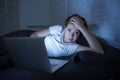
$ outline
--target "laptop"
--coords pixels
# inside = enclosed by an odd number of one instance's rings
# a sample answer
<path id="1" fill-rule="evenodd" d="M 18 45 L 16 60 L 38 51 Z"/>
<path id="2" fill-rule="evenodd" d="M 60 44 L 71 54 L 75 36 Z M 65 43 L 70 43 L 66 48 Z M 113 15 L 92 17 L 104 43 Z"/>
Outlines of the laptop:
<path id="1" fill-rule="evenodd" d="M 7 37 L 3 39 L 5 40 L 4 41 L 8 50 L 8 52 L 11 57 L 12 58 L 15 65 L 15 66 L 23 68 L 31 69 L 35 69 L 51 73 L 54 73 L 55 72 L 69 62 L 68 60 L 51 59 L 49 59 L 44 43 L 44 38 L 40 38 L 36 37 L 38 38 L 26 37 Z"/>

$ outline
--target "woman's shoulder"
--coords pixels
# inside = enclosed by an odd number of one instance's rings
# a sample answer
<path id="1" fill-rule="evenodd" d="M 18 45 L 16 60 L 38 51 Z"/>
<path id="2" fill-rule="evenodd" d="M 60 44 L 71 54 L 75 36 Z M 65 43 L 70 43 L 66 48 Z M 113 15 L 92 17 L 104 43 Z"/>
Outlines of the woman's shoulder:
<path id="1" fill-rule="evenodd" d="M 61 25 L 52 25 L 54 26 L 49 26 L 53 28 L 59 28 L 57 29 L 61 28 L 62 30 L 63 26 Z"/>
<path id="2" fill-rule="evenodd" d="M 55 26 L 50 26 L 50 30 L 51 32 L 55 32 L 58 33 L 63 31 L 63 26 L 61 25 L 53 25 Z"/>

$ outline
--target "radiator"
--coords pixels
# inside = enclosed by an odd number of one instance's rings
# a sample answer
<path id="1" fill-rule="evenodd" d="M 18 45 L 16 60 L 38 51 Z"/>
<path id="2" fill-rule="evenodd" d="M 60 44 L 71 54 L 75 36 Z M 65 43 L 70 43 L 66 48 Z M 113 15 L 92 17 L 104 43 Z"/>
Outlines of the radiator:
<path id="1" fill-rule="evenodd" d="M 51 25 L 46 25 L 48 24 L 44 25 L 27 25 L 26 27 L 31 30 L 39 30 L 44 29 L 49 27 Z"/>

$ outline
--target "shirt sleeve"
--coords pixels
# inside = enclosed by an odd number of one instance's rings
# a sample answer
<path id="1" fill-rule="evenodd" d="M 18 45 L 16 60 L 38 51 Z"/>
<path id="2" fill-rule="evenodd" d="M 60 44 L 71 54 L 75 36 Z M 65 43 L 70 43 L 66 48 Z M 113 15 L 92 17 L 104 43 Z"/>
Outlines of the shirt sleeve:
<path id="1" fill-rule="evenodd" d="M 49 27 L 50 31 L 50 33 L 55 35 L 63 33 L 62 32 L 62 26 L 58 25 L 54 25 L 56 26 L 51 26 Z"/>
<path id="2" fill-rule="evenodd" d="M 75 51 L 78 46 L 79 45 L 75 43 L 73 44 L 70 46 L 69 46 L 68 50 L 69 48 L 68 52 L 68 55 L 72 55 Z"/>

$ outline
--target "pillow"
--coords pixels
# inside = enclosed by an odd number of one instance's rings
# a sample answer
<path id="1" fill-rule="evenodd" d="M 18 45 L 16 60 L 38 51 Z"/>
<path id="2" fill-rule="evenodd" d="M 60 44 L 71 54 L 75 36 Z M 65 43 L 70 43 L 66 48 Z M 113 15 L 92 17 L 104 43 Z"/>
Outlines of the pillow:
<path id="1" fill-rule="evenodd" d="M 109 45 L 104 43 L 102 43 L 103 49 L 104 47 L 104 52 L 106 53 L 102 54 L 91 51 L 81 51 L 74 54 L 76 54 L 73 59 L 74 62 L 78 63 L 83 62 L 81 63 L 94 64 L 108 64 L 120 62 L 120 50 Z"/>
<path id="2" fill-rule="evenodd" d="M 11 60 L 8 55 L 3 55 L 5 56 L 0 56 L 0 70 L 2 70 L 13 66 L 13 64 Z"/>
<path id="3" fill-rule="evenodd" d="M 0 56 L 2 56 L 6 54 L 7 52 L 5 44 L 2 37 L 0 37 Z"/>
<path id="4" fill-rule="evenodd" d="M 18 30 L 14 31 L 2 36 L 3 37 L 29 37 L 31 33 L 36 32 L 33 30 Z"/>

